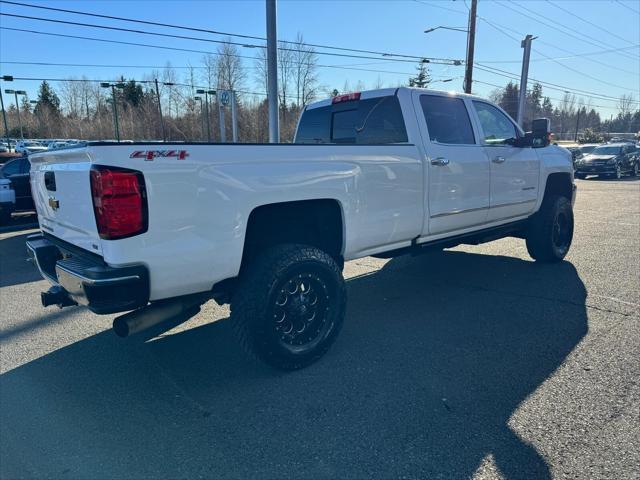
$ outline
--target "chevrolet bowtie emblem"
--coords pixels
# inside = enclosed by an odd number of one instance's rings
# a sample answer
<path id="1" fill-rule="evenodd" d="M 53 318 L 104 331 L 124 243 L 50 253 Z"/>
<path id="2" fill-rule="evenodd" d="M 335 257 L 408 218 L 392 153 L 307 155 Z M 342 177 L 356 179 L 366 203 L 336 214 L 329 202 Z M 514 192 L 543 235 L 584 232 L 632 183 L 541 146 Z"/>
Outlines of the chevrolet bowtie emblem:
<path id="1" fill-rule="evenodd" d="M 54 210 L 57 210 L 59 207 L 59 200 L 56 199 L 52 197 L 49 197 L 48 202 L 49 206 Z"/>

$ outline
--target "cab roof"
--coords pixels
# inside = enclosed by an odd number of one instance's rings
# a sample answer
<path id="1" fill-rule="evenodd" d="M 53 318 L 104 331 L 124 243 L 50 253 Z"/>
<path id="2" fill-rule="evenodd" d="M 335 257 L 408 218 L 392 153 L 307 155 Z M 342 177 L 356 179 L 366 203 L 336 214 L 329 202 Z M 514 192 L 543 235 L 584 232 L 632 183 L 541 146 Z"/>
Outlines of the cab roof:
<path id="1" fill-rule="evenodd" d="M 427 93 L 446 94 L 453 97 L 466 97 L 481 100 L 487 100 L 474 95 L 456 92 L 422 88 L 416 87 L 397 87 L 393 88 L 387 88 L 367 90 L 359 92 L 351 92 L 343 96 L 359 94 L 359 100 L 363 100 L 380 97 L 396 95 L 401 90 L 414 91 L 418 91 L 422 93 Z M 306 106 L 307 110 L 331 105 L 334 97 L 330 97 L 325 99 L 314 102 Z M 342 94 L 337 96 L 339 97 L 344 95 Z"/>

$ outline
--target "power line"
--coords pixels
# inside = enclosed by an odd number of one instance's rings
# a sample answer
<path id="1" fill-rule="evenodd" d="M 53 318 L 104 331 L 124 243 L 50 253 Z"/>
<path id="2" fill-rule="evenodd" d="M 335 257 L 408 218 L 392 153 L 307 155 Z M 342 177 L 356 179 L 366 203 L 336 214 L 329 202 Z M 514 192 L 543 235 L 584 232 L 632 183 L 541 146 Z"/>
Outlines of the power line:
<path id="1" fill-rule="evenodd" d="M 118 27 L 100 25 L 38 17 L 4 13 L 0 12 L 0 16 L 4 16 L 60 24 L 64 24 L 78 26 L 131 33 L 161 37 L 205 42 L 218 44 L 238 46 L 244 48 L 266 48 L 264 45 L 243 43 L 228 41 L 209 39 L 182 35 L 170 34 Z M 379 59 L 376 57 L 324 52 L 314 52 L 314 54 L 350 58 Z M 432 58 L 434 59 L 428 59 L 430 63 L 438 63 L 451 64 L 454 60 Z M 279 46 L 278 50 L 283 51 L 298 52 L 299 50 L 294 48 Z M 391 61 L 415 63 L 415 60 L 402 60 L 388 57 L 387 61 Z M 414 57 L 417 60 L 424 57 Z"/>
<path id="2" fill-rule="evenodd" d="M 545 86 L 550 89 L 565 92 L 576 93 L 583 96 L 609 101 L 614 101 L 618 102 L 620 98 L 597 93 L 569 87 L 537 79 L 530 77 L 531 80 Z M 520 75 L 515 73 L 510 72 L 486 65 L 478 64 L 478 68 L 492 74 L 517 80 L 520 78 Z M 632 102 L 640 104 L 640 101 L 634 101 Z"/>
<path id="3" fill-rule="evenodd" d="M 637 76 L 637 72 L 630 71 L 589 57 L 593 54 L 577 54 L 577 53 L 549 43 L 541 39 L 537 41 L 558 50 L 566 52 L 574 55 L 573 58 L 582 57 L 586 60 L 615 70 L 618 72 L 622 72 Z M 478 16 L 481 20 L 493 28 L 500 33 L 517 42 L 520 43 L 520 39 L 510 35 L 507 31 L 512 32 L 521 37 L 521 33 L 515 30 L 488 20 L 484 17 Z M 533 61 L 553 61 L 560 64 L 558 61 L 564 58 L 552 58 L 535 48 L 531 49 L 544 58 L 542 59 L 537 59 Z M 640 47 L 640 45 L 633 47 L 628 47 L 618 48 L 601 51 L 602 53 L 609 52 L 614 52 L 632 49 Z M 491 63 L 489 62 L 482 62 L 485 63 Z"/>
<path id="4" fill-rule="evenodd" d="M 579 16 L 576 13 L 566 9 L 558 4 L 550 0 L 546 0 L 546 2 L 560 10 L 561 10 L 589 25 L 603 31 L 611 36 L 615 37 L 625 42 L 633 45 L 634 43 L 612 32 L 608 29 L 604 28 L 596 23 Z"/>
<path id="5" fill-rule="evenodd" d="M 627 5 L 623 2 L 619 0 L 613 0 L 617 3 L 622 6 L 639 15 L 640 15 L 640 10 L 636 10 L 631 7 Z"/>
<path id="6" fill-rule="evenodd" d="M 137 42 L 130 42 L 75 35 L 64 34 L 16 28 L 0 26 L 0 30 L 16 31 L 21 32 L 42 35 L 76 39 L 108 43 L 159 49 L 177 51 L 216 55 L 223 55 L 218 52 L 177 47 L 172 47 L 141 43 Z M 415 62 L 409 60 L 395 59 L 386 59 L 386 61 L 406 63 L 415 64 Z M 378 60 L 378 58 L 372 57 L 368 57 L 354 56 L 353 58 L 373 59 Z"/>
<path id="7" fill-rule="evenodd" d="M 601 105 L 592 104 L 583 105 L 585 106 L 613 110 L 617 110 L 617 107 Z M 500 85 L 480 80 L 475 80 L 475 82 L 490 86 L 501 89 L 505 87 Z M 545 98 L 549 98 L 549 100 L 553 100 L 555 101 L 562 102 L 565 100 L 559 98 L 551 97 L 544 95 Z M 517 104 L 517 99 L 514 99 L 515 104 Z"/>
<path id="8" fill-rule="evenodd" d="M 548 46 L 555 50 L 559 50 L 573 55 L 576 57 L 582 57 L 586 60 L 618 71 L 637 76 L 638 73 L 591 58 L 591 54 L 578 54 L 575 52 L 539 39 L 538 42 Z M 502 34 L 520 43 L 523 34 L 503 25 L 493 22 L 482 16 L 477 15 L 478 18 Z M 543 59 L 535 59 L 531 61 L 554 61 L 562 66 L 566 66 L 558 62 L 564 58 L 552 58 L 545 54 L 534 48 L 534 52 L 544 57 Z M 625 52 L 626 50 L 638 48 L 639 45 L 634 47 L 612 48 L 601 52 L 606 53 Z M 419 0 L 413 0 L 418 3 L 444 9 L 453 12 L 466 15 L 466 13 L 461 11 L 436 5 L 431 5 Z M 520 63 L 520 61 L 485 61 L 481 63 Z M 511 9 L 515 12 L 534 20 L 536 19 L 524 13 Z M 517 34 L 520 38 L 513 37 L 504 31 L 506 30 Z M 574 69 L 573 71 L 586 76 L 590 75 Z M 548 26 L 555 29 L 552 25 L 546 25 Z M 624 57 L 636 59 L 635 57 Z M 618 87 L 626 89 L 626 87 Z M 580 38 L 574 37 L 580 40 Z"/>
<path id="9" fill-rule="evenodd" d="M 54 11 L 86 16 L 141 24 L 190 31 L 241 38 L 266 41 L 266 37 L 251 35 L 232 33 L 208 29 L 150 21 L 88 12 L 44 6 L 6 0 L 0 0 L 0 3 L 4 3 L 31 8 L 35 8 L 50 11 Z M 302 42 L 303 46 L 333 50 L 378 55 L 385 57 L 396 57 L 420 60 L 425 57 L 381 51 L 360 49 Z M 282 40 L 281 43 L 294 44 L 299 42 Z M 454 61 L 451 59 L 441 59 L 435 58 L 431 60 L 448 61 Z M 97 29 L 105 27 L 97 25 Z M 207 41 L 204 38 L 198 40 Z M 76 23 L 63 21 L 65 23 Z M 255 46 L 263 48 L 263 46 Z"/>
<path id="10" fill-rule="evenodd" d="M 18 77 L 14 76 L 13 79 L 20 81 L 36 81 L 59 82 L 69 82 L 92 83 L 127 83 L 132 81 L 136 83 L 145 84 L 150 84 L 155 82 L 155 80 L 142 80 L 128 79 L 110 80 L 88 79 L 84 78 L 80 79 L 74 78 L 68 78 L 64 79 L 58 78 L 45 78 L 23 77 Z M 166 86 L 179 86 L 197 89 L 212 89 L 217 90 L 221 88 L 206 86 L 175 82 L 158 82 Z M 257 95 L 266 96 L 266 93 L 241 90 L 235 90 L 236 92 L 251 95 Z"/>
<path id="11" fill-rule="evenodd" d="M 495 3 L 512 11 L 520 15 L 542 24 L 550 28 L 580 41 L 599 47 L 606 46 L 604 47 L 616 48 L 616 46 L 603 42 L 595 42 L 588 36 L 579 31 L 567 26 L 558 23 L 551 20 L 547 22 L 541 19 L 539 15 L 537 17 L 523 12 L 513 7 L 517 5 L 518 8 L 530 13 L 535 14 L 537 13 L 520 4 L 504 4 L 496 0 Z M 623 52 L 616 52 L 620 55 L 626 58 L 635 60 L 637 57 L 627 55 Z M 567 30 L 570 32 L 576 33 L 574 34 L 566 32 L 561 29 Z M 559 26 L 553 26 L 554 23 Z M 586 38 L 580 38 L 579 36 L 584 37 Z"/>
<path id="12" fill-rule="evenodd" d="M 168 66 L 152 65 L 128 65 L 106 64 L 65 63 L 47 62 L 11 61 L 4 61 L 0 60 L 0 64 L 15 65 L 28 65 L 51 66 L 78 67 L 109 68 L 134 68 L 157 69 L 164 69 L 168 67 L 175 69 L 206 69 L 209 67 L 203 66 L 178 66 L 172 65 Z M 320 68 L 330 68 L 370 72 L 376 73 L 404 75 L 411 76 L 416 72 L 393 71 L 374 69 L 368 69 L 353 67 L 342 65 L 331 65 L 315 64 L 314 66 Z M 236 55 L 231 56 L 248 59 L 261 60 L 260 57 L 256 57 Z M 309 65 L 308 63 L 298 62 L 293 62 L 303 65 Z M 449 76 L 442 76 L 436 78 L 449 78 Z M 248 68 L 259 68 L 254 66 L 248 66 Z"/>

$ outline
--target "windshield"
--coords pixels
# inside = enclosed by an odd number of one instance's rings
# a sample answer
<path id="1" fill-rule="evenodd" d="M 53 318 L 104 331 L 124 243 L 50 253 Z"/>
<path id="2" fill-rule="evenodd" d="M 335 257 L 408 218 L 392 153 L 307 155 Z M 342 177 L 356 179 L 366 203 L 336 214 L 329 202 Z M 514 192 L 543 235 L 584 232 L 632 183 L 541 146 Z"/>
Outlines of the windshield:
<path id="1" fill-rule="evenodd" d="M 595 148 L 592 152 L 593 155 L 616 155 L 620 154 L 621 148 L 620 146 L 602 146 Z"/>
<path id="2" fill-rule="evenodd" d="M 582 146 L 584 147 L 580 147 L 579 150 L 580 151 L 584 154 L 590 153 L 597 147 L 595 146 Z"/>
<path id="3" fill-rule="evenodd" d="M 24 145 L 26 147 L 41 147 L 42 145 L 36 142 L 25 142 Z"/>

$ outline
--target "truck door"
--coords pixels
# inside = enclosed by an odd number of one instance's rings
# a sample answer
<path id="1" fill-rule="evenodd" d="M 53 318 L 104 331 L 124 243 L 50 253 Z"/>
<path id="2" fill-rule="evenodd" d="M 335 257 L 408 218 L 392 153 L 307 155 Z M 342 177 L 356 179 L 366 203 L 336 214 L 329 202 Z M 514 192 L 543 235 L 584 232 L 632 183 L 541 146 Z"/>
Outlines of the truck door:
<path id="1" fill-rule="evenodd" d="M 511 146 L 507 140 L 516 138 L 522 134 L 516 125 L 506 114 L 496 107 L 488 103 L 478 100 L 472 100 L 479 127 L 481 131 L 481 141 L 490 160 L 491 178 L 490 208 L 488 216 L 489 221 L 508 219 L 533 213 L 538 197 L 539 169 L 539 159 L 535 150 L 530 147 L 524 148 Z"/>
<path id="2" fill-rule="evenodd" d="M 483 148 L 478 142 L 470 119 L 468 102 L 464 99 L 446 94 L 433 93 L 423 94 L 414 90 L 414 102 L 426 157 L 425 173 L 427 177 L 426 208 L 423 236 L 441 234 L 480 225 L 486 222 L 489 205 L 490 173 L 489 161 Z"/>

